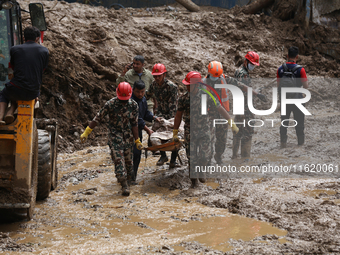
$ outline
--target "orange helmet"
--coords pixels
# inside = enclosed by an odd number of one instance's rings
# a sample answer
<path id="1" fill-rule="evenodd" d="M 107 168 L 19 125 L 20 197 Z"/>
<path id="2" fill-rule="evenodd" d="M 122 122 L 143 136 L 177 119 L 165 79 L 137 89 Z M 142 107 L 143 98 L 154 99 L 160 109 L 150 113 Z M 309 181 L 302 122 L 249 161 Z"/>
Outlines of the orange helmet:
<path id="1" fill-rule="evenodd" d="M 214 77 L 220 77 L 222 75 L 223 71 L 223 67 L 221 63 L 217 61 L 213 61 L 209 63 L 208 68 L 208 72 Z"/>
<path id="2" fill-rule="evenodd" d="M 201 78 L 201 74 L 199 72 L 195 71 L 193 71 L 189 72 L 186 76 L 185 79 L 182 80 L 182 83 L 186 85 L 195 84 L 199 82 L 202 82 Z"/>
<path id="3" fill-rule="evenodd" d="M 168 71 L 166 69 L 165 67 L 166 66 L 160 63 L 158 63 L 154 65 L 152 71 L 152 75 L 160 75 Z"/>
<path id="4" fill-rule="evenodd" d="M 120 82 L 116 90 L 117 95 L 118 99 L 123 100 L 127 100 L 131 97 L 132 93 L 132 89 L 129 83 L 127 82 Z"/>
<path id="5" fill-rule="evenodd" d="M 259 55 L 257 53 L 253 51 L 249 51 L 245 56 L 245 58 L 249 60 L 253 65 L 257 65 L 257 66 L 261 65 L 259 63 Z"/>

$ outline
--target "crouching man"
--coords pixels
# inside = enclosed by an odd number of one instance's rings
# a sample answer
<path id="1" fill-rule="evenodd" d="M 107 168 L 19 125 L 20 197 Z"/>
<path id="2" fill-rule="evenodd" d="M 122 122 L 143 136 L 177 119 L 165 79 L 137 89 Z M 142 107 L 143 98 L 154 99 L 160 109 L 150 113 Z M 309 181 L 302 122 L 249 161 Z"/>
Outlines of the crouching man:
<path id="1" fill-rule="evenodd" d="M 126 196 L 130 196 L 130 182 L 133 177 L 132 158 L 133 160 L 133 145 L 136 144 L 136 148 L 140 150 L 142 149 L 142 145 L 138 136 L 138 111 L 139 111 L 137 103 L 131 98 L 132 93 L 132 89 L 129 83 L 125 82 L 121 82 L 116 89 L 117 96 L 106 102 L 104 106 L 97 114 L 86 129 L 84 133 L 80 136 L 82 142 L 86 141 L 88 136 L 101 120 L 102 122 L 107 114 L 109 117 L 108 127 L 109 131 L 108 136 L 108 144 L 111 150 L 111 156 L 115 166 L 115 174 L 118 181 L 122 187 L 122 195 Z"/>

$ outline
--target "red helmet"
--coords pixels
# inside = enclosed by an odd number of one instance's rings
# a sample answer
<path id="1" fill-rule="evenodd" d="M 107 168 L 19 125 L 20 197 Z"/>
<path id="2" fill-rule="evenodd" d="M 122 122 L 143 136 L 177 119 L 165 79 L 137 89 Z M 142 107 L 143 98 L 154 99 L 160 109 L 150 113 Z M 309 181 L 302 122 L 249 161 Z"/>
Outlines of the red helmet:
<path id="1" fill-rule="evenodd" d="M 208 72 L 214 77 L 220 77 L 222 75 L 223 71 L 223 67 L 221 63 L 217 61 L 213 61 L 209 63 L 208 68 Z"/>
<path id="2" fill-rule="evenodd" d="M 127 100 L 131 97 L 132 93 L 132 89 L 129 83 L 127 82 L 120 82 L 116 90 L 117 95 L 118 99 L 123 100 Z"/>
<path id="3" fill-rule="evenodd" d="M 165 67 L 166 66 L 160 63 L 158 63 L 154 65 L 152 71 L 152 75 L 160 75 L 168 71 L 166 69 Z"/>
<path id="4" fill-rule="evenodd" d="M 253 65 L 257 65 L 257 66 L 261 65 L 259 63 L 259 55 L 257 53 L 253 51 L 249 51 L 245 56 L 245 58 L 249 60 Z"/>
<path id="5" fill-rule="evenodd" d="M 202 82 L 201 78 L 201 74 L 199 72 L 195 71 L 193 71 L 189 72 L 186 76 L 185 79 L 182 80 L 182 83 L 186 85 L 195 84 L 199 82 Z"/>

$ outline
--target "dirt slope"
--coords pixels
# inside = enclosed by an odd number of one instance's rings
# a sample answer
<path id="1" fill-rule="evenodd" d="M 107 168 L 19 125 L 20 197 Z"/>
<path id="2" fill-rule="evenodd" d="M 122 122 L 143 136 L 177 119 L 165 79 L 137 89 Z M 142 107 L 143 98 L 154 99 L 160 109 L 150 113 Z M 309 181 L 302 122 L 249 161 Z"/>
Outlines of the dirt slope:
<path id="1" fill-rule="evenodd" d="M 56 117 L 60 124 L 60 149 L 68 151 L 82 148 L 78 139 L 79 135 L 103 104 L 115 95 L 115 80 L 125 64 L 129 63 L 135 54 L 142 54 L 146 60 L 146 67 L 150 69 L 157 62 L 164 63 L 169 71 L 167 76 L 181 87 L 181 81 L 188 71 L 197 70 L 205 74 L 209 60 L 219 60 L 224 64 L 225 73 L 232 76 L 248 50 L 254 50 L 260 54 L 261 66 L 255 70 L 254 77 L 275 77 L 277 67 L 282 63 L 290 45 L 298 45 L 302 53 L 300 64 L 305 66 L 308 75 L 339 77 L 339 63 L 324 57 L 314 50 L 316 46 L 327 43 L 326 34 L 336 39 L 340 38 L 339 32 L 318 26 L 311 31 L 311 39 L 305 38 L 305 32 L 297 24 L 262 15 L 244 15 L 238 7 L 229 10 L 212 7 L 204 7 L 200 13 L 190 13 L 180 6 L 175 6 L 177 11 L 165 11 L 165 7 L 146 9 L 135 9 L 129 8 L 118 10 L 95 7 L 74 3 L 42 1 L 45 7 L 48 30 L 45 35 L 44 45 L 50 50 L 50 60 L 49 67 L 44 76 L 41 92 L 41 102 L 42 108 L 39 113 L 39 117 Z M 106 127 L 102 126 L 96 128 L 96 140 L 91 139 L 91 145 L 104 144 Z M 27 9 L 28 1 L 23 1 L 22 8 Z M 27 18 L 24 25 L 28 24 Z"/>

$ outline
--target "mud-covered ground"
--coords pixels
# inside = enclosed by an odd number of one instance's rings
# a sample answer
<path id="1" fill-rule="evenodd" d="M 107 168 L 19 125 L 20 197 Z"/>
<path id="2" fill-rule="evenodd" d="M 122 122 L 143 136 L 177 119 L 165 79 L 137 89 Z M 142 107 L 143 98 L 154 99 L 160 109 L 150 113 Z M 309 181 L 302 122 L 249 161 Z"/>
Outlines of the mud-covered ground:
<path id="1" fill-rule="evenodd" d="M 340 117 L 334 112 L 326 114 L 318 109 L 311 109 L 312 116 L 306 118 L 306 131 L 315 135 L 308 135 L 304 146 L 296 146 L 294 130 L 289 130 L 288 148 L 280 149 L 278 138 L 278 126 L 272 130 L 259 128 L 254 136 L 253 155 L 247 162 L 239 158 L 231 160 L 231 136 L 228 137 L 228 147 L 225 152 L 223 160 L 224 165 L 242 166 L 251 166 L 325 164 L 334 166 L 332 173 L 290 173 L 284 178 L 278 178 L 273 174 L 259 175 L 255 178 L 236 178 L 210 179 L 195 189 L 191 189 L 184 149 L 179 152 L 184 164 L 181 168 L 170 170 L 168 164 L 160 167 L 155 166 L 159 156 L 149 155 L 146 161 L 143 155 L 138 174 L 138 185 L 132 187 L 130 197 L 120 196 L 120 188 L 115 179 L 108 147 L 89 147 L 73 153 L 60 153 L 58 159 L 58 168 L 60 172 L 59 185 L 47 200 L 38 203 L 33 220 L 29 222 L 22 221 L 10 224 L 8 222 L 13 219 L 13 212 L 2 216 L 0 246 L 1 251 L 6 254 L 10 251 L 22 252 L 29 251 L 33 254 L 136 254 L 229 254 L 338 254 L 340 247 L 339 239 L 340 193 L 339 169 L 335 171 L 335 165 L 339 166 L 338 129 Z M 278 113 L 274 113 L 272 118 L 278 118 Z"/>
<path id="2" fill-rule="evenodd" d="M 145 55 L 147 69 L 159 61 L 167 66 L 169 78 L 183 88 L 180 82 L 188 71 L 197 70 L 205 74 L 209 60 L 220 60 L 225 68 L 225 73 L 232 76 L 247 51 L 254 50 L 260 54 L 261 67 L 255 69 L 253 77 L 269 79 L 254 81 L 254 88 L 272 98 L 272 81 L 276 74 L 277 67 L 283 63 L 287 48 L 291 45 L 299 45 L 301 52 L 299 64 L 304 65 L 309 78 L 312 97 L 305 107 L 313 114 L 305 119 L 306 142 L 304 146 L 297 146 L 294 128 L 288 130 L 288 146 L 284 150 L 279 147 L 279 122 L 275 122 L 274 127 L 256 128 L 253 139 L 252 156 L 248 162 L 241 159 L 231 160 L 232 136 L 228 133 L 228 142 L 223 161 L 225 165 L 244 166 L 294 165 L 301 166 L 315 164 L 340 165 L 339 133 L 339 100 L 340 88 L 338 80 L 332 79 L 339 77 L 339 62 L 315 51 L 318 46 L 339 40 L 339 31 L 315 25 L 308 31 L 290 21 L 284 21 L 263 15 L 244 15 L 239 8 L 226 10 L 208 7 L 197 13 L 190 13 L 176 5 L 177 11 L 164 11 L 165 7 L 152 8 L 152 10 L 127 8 L 119 11 L 62 2 L 43 1 L 48 25 L 44 45 L 50 49 L 50 65 L 45 75 L 42 88 L 40 117 L 57 118 L 60 125 L 58 168 L 60 173 L 58 187 L 47 200 L 38 203 L 33 220 L 9 223 L 13 218 L 13 211 L 2 214 L 0 228 L 0 252 L 13 254 L 27 252 L 34 254 L 108 254 L 116 253 L 131 254 L 139 253 L 194 254 L 339 254 L 340 192 L 339 172 L 291 173 L 284 178 L 276 178 L 273 174 L 259 175 L 254 178 L 224 178 L 203 183 L 195 190 L 190 188 L 185 152 L 181 149 L 180 153 L 185 166 L 170 171 L 167 166 L 155 167 L 158 157 L 149 156 L 146 162 L 144 156 L 140 165 L 138 181 L 139 185 L 132 187 L 132 195 L 126 199 L 119 194 L 120 188 L 115 179 L 108 149 L 105 145 L 106 127 L 102 125 L 96 128 L 85 145 L 79 144 L 79 135 L 103 104 L 115 94 L 115 79 L 125 65 L 137 54 Z M 256 98 L 255 105 L 258 109 L 268 109 L 272 102 L 261 104 Z M 279 111 L 267 117 L 255 116 L 259 119 L 279 119 Z"/>

